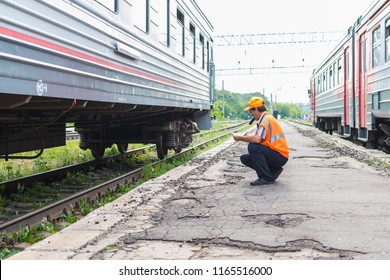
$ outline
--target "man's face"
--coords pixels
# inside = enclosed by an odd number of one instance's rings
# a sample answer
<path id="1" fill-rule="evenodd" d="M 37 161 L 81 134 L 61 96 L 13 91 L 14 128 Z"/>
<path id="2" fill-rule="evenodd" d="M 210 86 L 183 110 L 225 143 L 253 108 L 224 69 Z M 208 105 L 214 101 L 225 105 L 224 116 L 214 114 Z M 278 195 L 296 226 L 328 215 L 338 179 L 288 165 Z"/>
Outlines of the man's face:
<path id="1" fill-rule="evenodd" d="M 249 110 L 253 118 L 255 118 L 255 120 L 259 120 L 260 116 L 261 116 L 261 112 L 259 112 L 257 108 L 252 108 Z"/>

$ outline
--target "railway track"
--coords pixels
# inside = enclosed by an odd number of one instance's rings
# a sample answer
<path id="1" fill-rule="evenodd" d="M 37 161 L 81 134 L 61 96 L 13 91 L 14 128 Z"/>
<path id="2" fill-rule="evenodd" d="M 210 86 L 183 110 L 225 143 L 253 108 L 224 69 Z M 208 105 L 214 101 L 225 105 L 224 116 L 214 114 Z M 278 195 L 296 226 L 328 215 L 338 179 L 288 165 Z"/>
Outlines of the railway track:
<path id="1" fill-rule="evenodd" d="M 137 163 L 126 167 L 127 171 L 120 175 L 108 180 L 84 189 L 80 188 L 74 184 L 63 188 L 66 192 L 65 197 L 35 210 L 28 207 L 29 203 L 19 203 L 20 205 L 14 205 L 13 212 L 19 212 L 19 216 L 12 216 L 9 221 L 0 222 L 0 232 L 9 232 L 17 231 L 23 228 L 27 225 L 31 227 L 40 223 L 44 219 L 57 220 L 67 211 L 71 209 L 82 200 L 93 200 L 100 197 L 108 192 L 114 192 L 120 185 L 132 183 L 143 176 L 143 172 L 144 164 Z M 76 172 L 85 171 L 96 169 L 96 173 L 93 172 L 93 177 L 99 177 L 98 173 L 109 163 L 119 162 L 124 158 L 131 158 L 135 154 L 143 153 L 145 149 L 152 149 L 151 145 L 137 150 L 129 151 L 125 154 L 73 165 L 26 177 L 2 183 L 4 192 L 9 196 L 22 186 L 25 188 L 35 182 L 44 182 L 51 185 L 59 180 Z M 231 131 L 237 131 L 247 122 L 221 129 L 211 132 L 207 132 L 202 134 L 194 140 L 194 145 L 177 154 L 169 156 L 163 160 L 154 159 L 145 165 L 155 166 L 168 161 L 172 161 L 177 157 L 182 157 L 209 144 L 217 141 L 230 135 Z M 219 135 L 207 140 L 202 140 L 205 136 L 212 133 Z M 115 168 L 112 170 L 108 169 L 108 173 L 113 173 Z M 23 211 L 24 214 L 20 215 Z"/>
<path id="2" fill-rule="evenodd" d="M 325 148 L 329 148 L 334 150 L 340 154 L 348 157 L 353 158 L 359 161 L 364 162 L 386 173 L 386 174 L 390 174 L 390 154 L 385 151 L 377 149 L 371 149 L 362 145 L 362 142 L 347 138 L 335 133 L 331 135 L 316 128 L 309 124 L 296 121 L 288 121 L 293 125 L 304 135 L 314 138 L 318 143 L 321 146 Z"/>

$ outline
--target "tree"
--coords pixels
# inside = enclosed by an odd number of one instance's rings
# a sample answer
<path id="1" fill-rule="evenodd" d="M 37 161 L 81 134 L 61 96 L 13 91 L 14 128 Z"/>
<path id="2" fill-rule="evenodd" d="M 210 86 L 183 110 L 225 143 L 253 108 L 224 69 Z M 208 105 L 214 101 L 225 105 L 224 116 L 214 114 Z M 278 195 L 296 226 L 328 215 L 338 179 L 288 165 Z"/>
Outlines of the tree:
<path id="1" fill-rule="evenodd" d="M 280 103 L 276 105 L 274 105 L 274 110 L 276 107 L 281 118 L 288 118 L 292 117 L 293 119 L 298 118 L 302 115 L 301 109 L 297 105 L 293 104 L 285 103 Z"/>
<path id="2" fill-rule="evenodd" d="M 257 96 L 263 98 L 266 104 L 267 109 L 270 110 L 271 108 L 269 100 L 261 93 L 258 92 L 241 94 L 243 93 L 233 93 L 227 90 L 222 91 L 220 90 L 215 90 L 215 96 L 216 100 L 214 104 L 214 107 L 211 111 L 211 115 L 214 116 L 218 120 L 222 120 L 227 118 L 234 119 L 240 119 L 244 120 L 252 118 L 249 112 L 244 110 L 247 106 L 248 102 L 252 97 Z M 283 103 L 273 104 L 273 109 L 278 111 L 279 115 L 283 118 L 290 118 L 290 114 L 292 118 L 299 118 L 303 115 L 300 107 L 294 104 Z M 223 106 L 224 108 L 224 115 L 222 110 Z M 224 99 L 224 106 L 222 105 Z"/>
<path id="3" fill-rule="evenodd" d="M 250 118 L 250 113 L 244 110 L 246 107 L 250 98 L 256 96 L 262 97 L 266 101 L 266 106 L 270 105 L 268 99 L 258 92 L 241 94 L 242 93 L 233 93 L 224 89 L 224 93 L 220 90 L 216 90 L 215 95 L 216 100 L 214 104 L 214 107 L 211 112 L 211 115 L 216 117 L 216 119 L 221 120 L 225 118 L 236 119 L 246 119 Z M 224 117 L 222 110 L 222 103 L 224 99 Z"/>

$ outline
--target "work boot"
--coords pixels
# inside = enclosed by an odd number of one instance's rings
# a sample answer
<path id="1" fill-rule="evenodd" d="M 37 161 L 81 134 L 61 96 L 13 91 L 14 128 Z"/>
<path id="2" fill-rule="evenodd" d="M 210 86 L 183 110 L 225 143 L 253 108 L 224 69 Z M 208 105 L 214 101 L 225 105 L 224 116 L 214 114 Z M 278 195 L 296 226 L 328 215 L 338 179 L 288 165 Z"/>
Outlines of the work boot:
<path id="1" fill-rule="evenodd" d="M 274 182 L 275 181 L 270 181 L 264 179 L 264 178 L 260 178 L 252 182 L 250 182 L 250 185 L 253 186 L 264 185 L 273 184 Z"/>
<path id="2" fill-rule="evenodd" d="M 272 173 L 272 174 L 274 178 L 275 181 L 283 171 L 283 169 L 281 166 L 280 168 L 273 172 Z"/>

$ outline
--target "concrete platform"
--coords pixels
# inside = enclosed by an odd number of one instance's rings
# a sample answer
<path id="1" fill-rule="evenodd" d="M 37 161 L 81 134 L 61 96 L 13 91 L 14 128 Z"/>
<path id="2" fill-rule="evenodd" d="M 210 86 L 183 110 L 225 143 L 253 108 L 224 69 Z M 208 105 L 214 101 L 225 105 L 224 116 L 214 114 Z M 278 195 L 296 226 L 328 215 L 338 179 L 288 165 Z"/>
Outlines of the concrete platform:
<path id="1" fill-rule="evenodd" d="M 316 132 L 298 131 L 294 125 L 282 122 L 291 151 L 290 158 L 277 182 L 272 185 L 252 187 L 248 183 L 256 179 L 256 173 L 240 163 L 239 156 L 246 151 L 246 143 L 230 140 L 198 157 L 190 162 L 146 183 L 115 201 L 91 213 L 81 221 L 9 258 L 14 260 L 37 259 L 93 259 L 97 260 L 152 259 L 226 259 L 390 259 L 390 183 L 388 173 L 373 168 L 359 161 L 340 155 L 334 147 L 340 147 L 342 141 Z M 331 143 L 332 149 L 319 146 L 313 135 L 319 135 L 323 142 Z"/>

